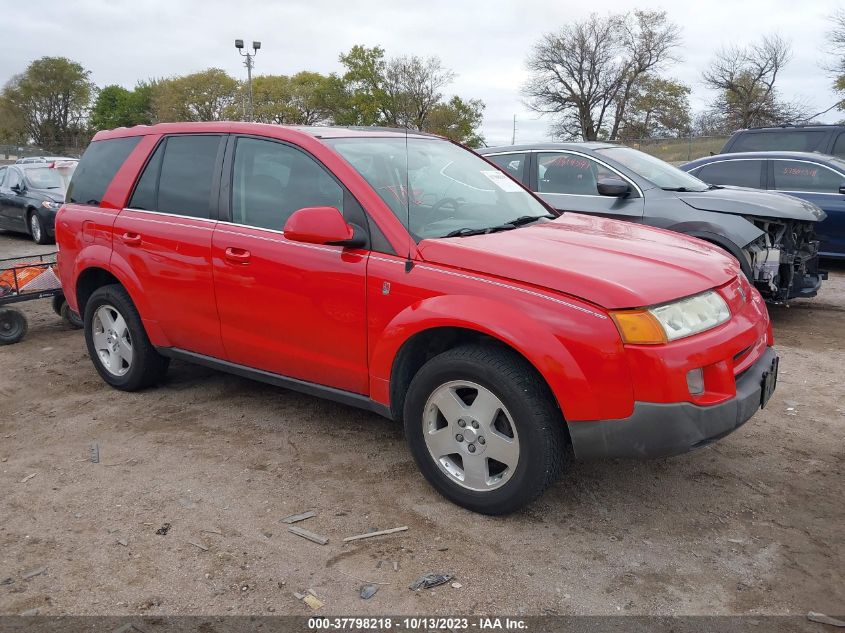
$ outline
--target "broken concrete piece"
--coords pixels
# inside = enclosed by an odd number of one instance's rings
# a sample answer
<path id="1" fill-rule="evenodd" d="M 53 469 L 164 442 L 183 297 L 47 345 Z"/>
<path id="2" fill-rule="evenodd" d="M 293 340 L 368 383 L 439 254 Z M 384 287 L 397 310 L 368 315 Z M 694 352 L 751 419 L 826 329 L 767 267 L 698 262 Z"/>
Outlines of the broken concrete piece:
<path id="1" fill-rule="evenodd" d="M 379 589 L 378 585 L 370 584 L 364 584 L 360 589 L 360 597 L 365 600 L 367 600 L 373 596 Z"/>
<path id="2" fill-rule="evenodd" d="M 288 531 L 292 533 L 312 541 L 321 545 L 325 545 L 329 542 L 328 538 L 292 525 L 288 527 Z"/>
<path id="3" fill-rule="evenodd" d="M 807 618 L 812 621 L 837 627 L 845 627 L 845 621 L 837 619 L 827 615 L 820 613 L 814 612 L 810 612 L 807 614 Z"/>
<path id="4" fill-rule="evenodd" d="M 31 570 L 22 574 L 22 579 L 27 580 L 45 573 L 48 569 L 45 567 L 35 569 Z"/>
<path id="5" fill-rule="evenodd" d="M 394 528 L 360 534 L 344 538 L 343 541 L 347 542 L 379 536 L 386 535 L 408 530 L 408 526 L 402 526 Z"/>
<path id="6" fill-rule="evenodd" d="M 317 515 L 316 511 L 309 511 L 299 514 L 291 515 L 280 520 L 281 523 L 290 524 L 302 521 L 306 519 L 311 518 Z"/>

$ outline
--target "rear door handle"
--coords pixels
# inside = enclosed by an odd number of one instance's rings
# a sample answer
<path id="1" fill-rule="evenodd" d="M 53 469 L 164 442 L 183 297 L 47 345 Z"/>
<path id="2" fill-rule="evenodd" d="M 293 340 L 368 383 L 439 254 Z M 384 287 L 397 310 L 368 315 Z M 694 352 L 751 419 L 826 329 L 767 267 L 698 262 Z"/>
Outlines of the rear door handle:
<path id="1" fill-rule="evenodd" d="M 245 249 L 234 247 L 229 247 L 225 249 L 225 257 L 227 261 L 237 264 L 248 264 L 251 257 L 251 253 Z"/>
<path id="2" fill-rule="evenodd" d="M 130 246 L 136 246 L 141 244 L 141 238 L 140 234 L 126 232 L 122 234 L 121 239 L 124 243 Z"/>

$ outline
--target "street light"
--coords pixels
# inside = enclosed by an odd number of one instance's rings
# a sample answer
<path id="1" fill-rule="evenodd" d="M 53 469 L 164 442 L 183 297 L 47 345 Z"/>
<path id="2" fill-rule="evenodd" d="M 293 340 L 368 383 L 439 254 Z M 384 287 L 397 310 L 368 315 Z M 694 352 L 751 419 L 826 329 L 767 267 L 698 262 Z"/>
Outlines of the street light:
<path id="1" fill-rule="evenodd" d="M 261 41 L 253 41 L 252 44 L 253 53 L 243 52 L 244 46 L 244 41 L 241 39 L 235 39 L 235 48 L 238 49 L 240 55 L 245 58 L 244 63 L 247 69 L 248 77 L 248 93 L 249 105 L 248 120 L 253 121 L 253 99 L 251 79 L 251 72 L 254 65 L 253 59 L 261 47 Z"/>

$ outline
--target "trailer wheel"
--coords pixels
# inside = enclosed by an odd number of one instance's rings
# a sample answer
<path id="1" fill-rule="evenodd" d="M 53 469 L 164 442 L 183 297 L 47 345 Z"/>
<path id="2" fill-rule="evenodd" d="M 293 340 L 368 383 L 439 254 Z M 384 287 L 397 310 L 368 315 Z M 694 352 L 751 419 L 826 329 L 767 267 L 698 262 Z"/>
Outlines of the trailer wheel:
<path id="1" fill-rule="evenodd" d="M 81 329 L 84 325 L 82 318 L 75 312 L 71 309 L 68 303 L 64 301 L 60 309 L 60 314 L 64 321 L 70 326 L 75 329 Z"/>
<path id="2" fill-rule="evenodd" d="M 0 345 L 9 345 L 19 342 L 25 335 L 28 329 L 28 325 L 25 316 L 18 310 L 9 308 L 5 309 L 0 309 Z"/>
<path id="3" fill-rule="evenodd" d="M 62 309 L 66 302 L 64 295 L 60 293 L 53 296 L 51 304 L 54 311 L 57 315 L 62 316 Z"/>

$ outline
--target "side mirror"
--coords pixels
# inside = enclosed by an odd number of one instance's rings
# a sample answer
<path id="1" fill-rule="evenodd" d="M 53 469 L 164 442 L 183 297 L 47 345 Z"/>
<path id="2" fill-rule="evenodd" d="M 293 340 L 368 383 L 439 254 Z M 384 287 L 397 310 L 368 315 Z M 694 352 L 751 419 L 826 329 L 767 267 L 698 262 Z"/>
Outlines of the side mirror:
<path id="1" fill-rule="evenodd" d="M 18 194 L 24 193 L 25 189 L 25 188 L 23 184 L 15 184 L 11 186 L 11 190 Z"/>
<path id="2" fill-rule="evenodd" d="M 597 180 L 597 190 L 599 194 L 604 196 L 621 197 L 628 195 L 631 189 L 629 184 L 625 181 L 619 178 L 601 178 Z"/>
<path id="3" fill-rule="evenodd" d="M 843 185 L 840 185 L 838 190 L 840 194 L 841 194 L 845 195 L 845 184 L 841 184 Z"/>
<path id="4" fill-rule="evenodd" d="M 366 237 L 362 228 L 347 223 L 339 210 L 333 207 L 306 207 L 296 211 L 289 217 L 284 226 L 284 234 L 287 239 L 294 241 L 315 244 L 334 245 L 352 248 L 360 248 L 366 246 Z"/>

